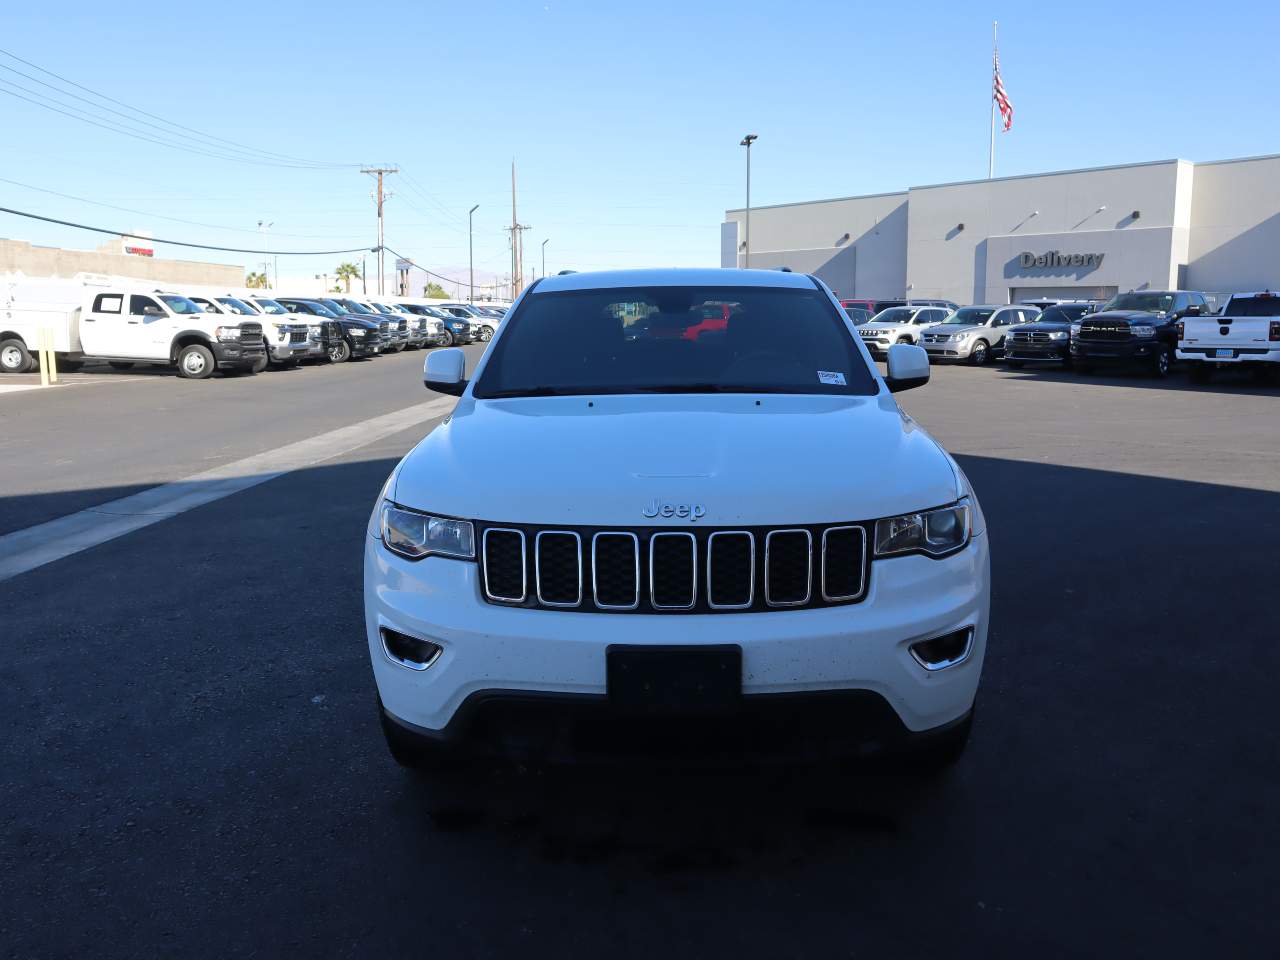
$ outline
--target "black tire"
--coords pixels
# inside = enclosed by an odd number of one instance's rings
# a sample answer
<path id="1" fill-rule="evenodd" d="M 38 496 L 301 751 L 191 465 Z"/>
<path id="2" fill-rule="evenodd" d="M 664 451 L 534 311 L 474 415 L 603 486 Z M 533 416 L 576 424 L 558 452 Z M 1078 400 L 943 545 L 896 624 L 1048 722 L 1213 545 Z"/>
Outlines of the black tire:
<path id="1" fill-rule="evenodd" d="M 352 355 L 352 350 L 350 345 L 344 338 L 335 344 L 332 342 L 327 351 L 328 358 L 331 363 L 343 363 L 349 361 Z"/>
<path id="2" fill-rule="evenodd" d="M 265 371 L 271 362 L 270 357 L 270 349 L 265 339 L 263 341 L 263 352 L 262 356 L 254 360 L 250 369 L 253 374 L 257 374 Z"/>
<path id="3" fill-rule="evenodd" d="M 956 764 L 965 752 L 971 735 L 974 713 L 972 709 L 962 722 L 939 736 L 925 747 L 917 749 L 904 758 L 906 765 L 912 772 L 928 776 L 936 776 L 944 773 Z"/>
<path id="4" fill-rule="evenodd" d="M 977 340 L 973 346 L 968 361 L 971 366 L 985 366 L 989 362 L 991 354 L 989 345 L 983 340 Z"/>
<path id="5" fill-rule="evenodd" d="M 1168 348 L 1163 346 L 1159 346 L 1151 361 L 1150 372 L 1153 377 L 1157 379 L 1163 379 L 1168 378 L 1172 364 L 1172 359 L 1171 354 Z"/>
<path id="6" fill-rule="evenodd" d="M 443 338 L 440 344 L 443 347 L 452 347 L 455 343 L 455 339 L 451 331 L 445 330 L 442 335 Z"/>
<path id="7" fill-rule="evenodd" d="M 1019 360 L 1007 360 L 1006 363 L 1009 368 L 1016 369 L 1020 369 L 1024 367 L 1024 362 Z"/>
<path id="8" fill-rule="evenodd" d="M 35 363 L 24 343 L 18 339 L 6 339 L 0 343 L 0 372 L 10 374 L 19 374 L 27 372 L 35 368 Z"/>
<path id="9" fill-rule="evenodd" d="M 216 364 L 212 351 L 202 344 L 190 344 L 179 351 L 177 359 L 178 375 L 183 378 L 196 380 L 209 378 L 215 372 Z"/>
<path id="10" fill-rule="evenodd" d="M 134 362 L 122 361 L 109 361 L 109 366 L 117 370 L 131 370 L 134 366 Z"/>
<path id="11" fill-rule="evenodd" d="M 494 332 L 492 328 L 486 325 L 481 327 L 479 338 L 481 342 L 489 342 L 492 338 Z"/>
<path id="12" fill-rule="evenodd" d="M 390 754 L 398 765 L 419 775 L 455 771 L 464 766 L 464 759 L 458 751 L 444 743 L 411 733 L 388 718 L 379 698 L 379 714 L 382 731 Z"/>
<path id="13" fill-rule="evenodd" d="M 1212 367 L 1207 363 L 1193 362 L 1189 369 L 1189 377 L 1192 383 L 1200 385 L 1209 383 L 1212 375 Z"/>

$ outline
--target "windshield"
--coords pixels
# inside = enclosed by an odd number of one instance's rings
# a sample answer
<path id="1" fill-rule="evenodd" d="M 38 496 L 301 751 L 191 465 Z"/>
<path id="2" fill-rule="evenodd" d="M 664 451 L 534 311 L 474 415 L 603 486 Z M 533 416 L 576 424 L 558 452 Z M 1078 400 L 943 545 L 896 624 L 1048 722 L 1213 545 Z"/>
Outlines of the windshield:
<path id="1" fill-rule="evenodd" d="M 335 319 L 340 317 L 347 312 L 331 301 L 316 300 L 307 302 L 309 306 L 320 315 Z"/>
<path id="2" fill-rule="evenodd" d="M 322 304 L 338 315 L 348 315 L 358 312 L 348 307 L 345 303 L 326 298 L 315 302 Z"/>
<path id="3" fill-rule="evenodd" d="M 1227 307 L 1225 316 L 1238 317 L 1275 317 L 1280 316 L 1280 296 L 1256 296 L 1252 297 L 1232 297 Z"/>
<path id="4" fill-rule="evenodd" d="M 233 313 L 241 315 L 251 316 L 258 315 L 258 311 L 254 309 L 248 304 L 234 297 L 217 297 L 217 301 Z"/>
<path id="5" fill-rule="evenodd" d="M 900 307 L 893 307 L 881 311 L 872 318 L 873 323 L 894 325 L 909 324 L 916 312 L 916 308 Z"/>
<path id="6" fill-rule="evenodd" d="M 994 312 L 994 308 L 966 307 L 957 310 L 940 322 L 946 325 L 984 325 Z"/>
<path id="7" fill-rule="evenodd" d="M 372 315 L 377 312 L 367 306 L 357 301 L 344 299 L 337 302 L 349 308 L 349 312 L 364 315 Z"/>
<path id="8" fill-rule="evenodd" d="M 1130 292 L 1115 296 L 1102 307 L 1100 311 L 1113 310 L 1126 310 L 1156 313 L 1166 313 L 1172 310 L 1175 297 L 1173 293 L 1146 293 Z"/>
<path id="9" fill-rule="evenodd" d="M 473 391 L 481 399 L 527 396 L 645 393 L 742 393 L 874 395 L 879 387 L 843 321 L 822 292 L 797 288 L 659 286 L 572 291 L 529 295 L 521 309 L 510 317 Z M 707 306 L 726 318 L 723 324 L 709 330 L 703 322 Z"/>
<path id="10" fill-rule="evenodd" d="M 1076 305 L 1056 305 L 1048 307 L 1036 318 L 1035 322 L 1072 323 L 1090 310 L 1086 303 Z"/>
<path id="11" fill-rule="evenodd" d="M 290 312 L 286 308 L 276 301 L 268 298 L 255 298 L 254 302 L 261 308 L 264 313 L 271 315 L 278 315 Z"/>
<path id="12" fill-rule="evenodd" d="M 176 314 L 197 314 L 205 312 L 202 308 L 192 301 L 185 297 L 177 295 L 161 294 L 160 299 Z"/>
<path id="13" fill-rule="evenodd" d="M 371 305 L 379 312 L 387 315 L 391 315 L 397 313 L 388 306 L 384 304 L 375 302 L 371 302 Z"/>

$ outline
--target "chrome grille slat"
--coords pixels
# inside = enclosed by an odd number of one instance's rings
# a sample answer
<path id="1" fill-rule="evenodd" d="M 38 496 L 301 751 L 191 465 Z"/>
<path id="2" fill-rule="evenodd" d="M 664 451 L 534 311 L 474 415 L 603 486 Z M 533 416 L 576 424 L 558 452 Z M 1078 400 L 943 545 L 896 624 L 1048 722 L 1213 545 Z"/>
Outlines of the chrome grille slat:
<path id="1" fill-rule="evenodd" d="M 723 610 L 748 609 L 753 605 L 755 597 L 755 539 L 749 531 L 718 531 L 709 535 L 708 539 L 706 569 L 707 595 L 708 604 L 712 609 Z M 716 539 L 721 537 L 746 537 L 749 544 L 749 566 L 747 599 L 742 603 L 720 603 L 716 601 L 714 589 L 713 559 L 715 551 Z"/>
<path id="2" fill-rule="evenodd" d="M 580 606 L 583 599 L 582 568 L 582 549 L 581 536 L 573 530 L 541 530 L 535 537 L 535 587 L 539 603 L 545 606 L 560 608 L 571 608 Z M 544 567 L 542 542 L 544 538 L 561 537 L 572 537 L 575 542 L 576 562 L 576 596 L 572 601 L 548 599 L 544 594 L 544 579 L 551 580 L 553 572 Z M 549 554 L 553 549 L 549 541 L 547 550 Z M 563 558 L 549 558 L 549 563 Z"/>
<path id="3" fill-rule="evenodd" d="M 596 607 L 605 610 L 634 610 L 640 606 L 640 547 L 638 535 L 624 531 L 603 531 L 595 534 L 592 538 L 591 569 L 592 585 L 592 598 Z M 632 603 L 626 604 L 607 603 L 601 601 L 600 573 L 601 565 L 598 559 L 598 548 L 601 538 L 628 538 L 632 544 L 634 586 Z"/>
<path id="4" fill-rule="evenodd" d="M 524 532 L 513 528 L 492 527 L 485 530 L 482 539 L 482 552 L 484 559 L 484 588 L 486 596 L 492 600 L 508 603 L 523 603 L 527 596 L 527 544 Z M 519 557 L 521 585 L 520 595 L 503 595 L 491 589 L 490 574 L 493 565 L 490 560 L 489 543 L 491 534 L 516 535 L 520 540 Z"/>
<path id="5" fill-rule="evenodd" d="M 668 610 L 691 609 L 697 604 L 697 538 L 690 532 L 656 532 L 650 537 L 649 548 L 649 566 L 650 602 L 655 610 Z M 659 541 L 673 540 L 678 538 L 687 539 L 689 546 L 689 563 L 691 572 L 688 603 L 659 603 L 658 598 L 657 573 L 656 568 L 657 545 Z"/>
<path id="6" fill-rule="evenodd" d="M 831 602 L 849 601 L 860 598 L 866 592 L 866 561 L 867 549 L 865 528 L 857 525 L 827 527 L 822 533 L 821 546 L 821 594 L 824 601 Z M 841 534 L 855 530 L 858 538 L 856 552 L 858 589 L 850 593 L 833 593 L 828 589 L 829 577 L 829 553 L 828 548 L 832 533 Z"/>

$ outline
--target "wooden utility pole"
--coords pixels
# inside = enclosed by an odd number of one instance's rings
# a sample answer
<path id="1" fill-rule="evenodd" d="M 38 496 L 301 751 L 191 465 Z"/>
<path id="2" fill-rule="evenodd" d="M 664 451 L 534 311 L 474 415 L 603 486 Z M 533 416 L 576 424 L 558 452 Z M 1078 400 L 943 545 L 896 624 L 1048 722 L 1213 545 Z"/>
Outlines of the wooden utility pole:
<path id="1" fill-rule="evenodd" d="M 384 175 L 398 173 L 398 167 L 376 167 L 372 168 L 362 168 L 361 172 L 365 174 L 376 175 L 377 179 L 376 205 L 378 230 L 377 247 L 377 293 L 381 296 L 384 292 L 384 201 L 391 194 L 384 194 Z"/>

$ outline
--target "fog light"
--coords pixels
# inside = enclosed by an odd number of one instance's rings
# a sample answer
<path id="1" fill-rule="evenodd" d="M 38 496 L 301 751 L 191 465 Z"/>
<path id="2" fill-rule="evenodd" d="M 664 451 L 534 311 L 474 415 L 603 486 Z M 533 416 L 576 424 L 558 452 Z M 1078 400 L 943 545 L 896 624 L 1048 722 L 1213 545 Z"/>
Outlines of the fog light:
<path id="1" fill-rule="evenodd" d="M 435 643 L 406 635 L 384 627 L 379 629 L 384 653 L 388 659 L 397 664 L 416 671 L 425 670 L 433 664 L 442 651 L 442 647 Z"/>
<path id="2" fill-rule="evenodd" d="M 973 627 L 967 627 L 948 634 L 912 644 L 909 649 L 913 658 L 928 671 L 938 671 L 958 664 L 969 658 L 972 649 Z"/>

